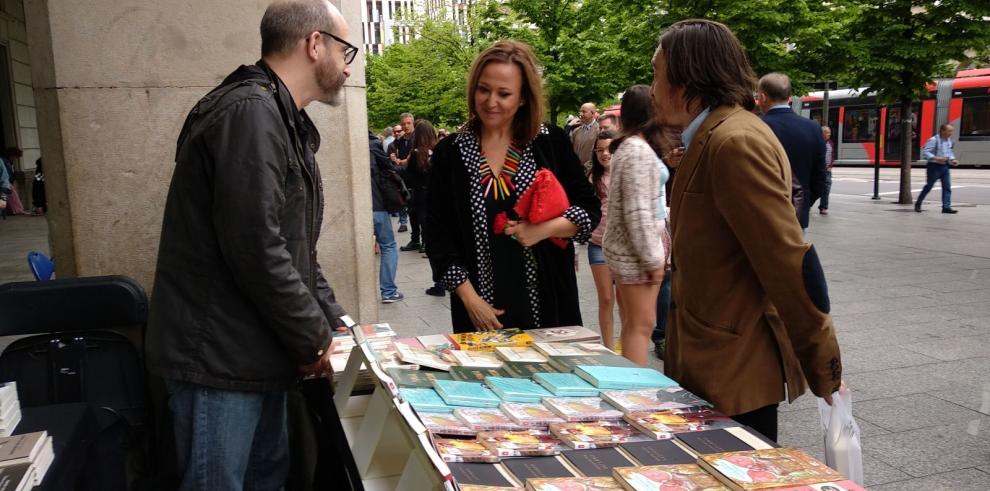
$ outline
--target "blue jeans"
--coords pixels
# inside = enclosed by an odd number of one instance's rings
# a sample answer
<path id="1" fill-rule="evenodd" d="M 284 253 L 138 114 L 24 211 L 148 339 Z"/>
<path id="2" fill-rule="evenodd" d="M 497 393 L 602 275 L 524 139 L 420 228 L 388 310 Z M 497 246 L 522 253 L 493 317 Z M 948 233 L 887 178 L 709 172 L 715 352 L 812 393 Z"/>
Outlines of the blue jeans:
<path id="1" fill-rule="evenodd" d="M 289 472 L 286 396 L 285 391 L 259 392 L 244 392 L 215 389 L 190 383 L 168 380 L 169 404 L 174 423 L 177 465 L 181 483 L 179 489 L 184 491 L 241 490 L 268 490 L 275 491 L 283 489 Z"/>
<path id="2" fill-rule="evenodd" d="M 927 163 L 926 170 L 927 183 L 922 190 L 916 202 L 916 206 L 920 206 L 924 199 L 932 189 L 936 181 L 941 181 L 942 197 L 942 208 L 947 209 L 951 208 L 951 189 L 949 164 L 943 165 L 931 163 Z"/>
<path id="3" fill-rule="evenodd" d="M 826 171 L 825 176 L 824 187 L 822 195 L 820 199 L 819 210 L 827 210 L 830 191 L 832 184 L 832 171 L 828 170 L 830 171 Z"/>
<path id="4" fill-rule="evenodd" d="M 666 327 L 671 300 L 671 272 L 667 270 L 661 284 L 659 293 L 657 297 L 657 307 L 656 305 L 657 315 L 656 319 L 657 325 L 651 335 L 651 340 L 655 343 L 665 339 Z"/>
<path id="5" fill-rule="evenodd" d="M 374 231 L 380 251 L 380 260 L 379 283 L 382 298 L 394 297 L 398 292 L 395 280 L 398 262 L 398 252 L 389 213 L 384 211 L 374 211 L 373 215 L 374 223 Z"/>
<path id="6" fill-rule="evenodd" d="M 603 251 L 602 246 L 594 244 L 589 242 L 587 246 L 588 258 L 590 266 L 598 265 L 602 265 L 606 264 Z"/>

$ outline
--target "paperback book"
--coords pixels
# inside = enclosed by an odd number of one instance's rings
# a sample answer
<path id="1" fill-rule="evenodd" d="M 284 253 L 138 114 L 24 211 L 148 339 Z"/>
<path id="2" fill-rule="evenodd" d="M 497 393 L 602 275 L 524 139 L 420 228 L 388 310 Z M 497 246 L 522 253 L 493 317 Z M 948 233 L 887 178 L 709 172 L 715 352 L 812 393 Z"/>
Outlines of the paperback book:
<path id="1" fill-rule="evenodd" d="M 450 380 L 435 380 L 434 387 L 436 391 L 447 404 L 457 406 L 497 408 L 501 402 L 498 396 L 481 383 Z"/>
<path id="2" fill-rule="evenodd" d="M 389 337 L 393 337 L 397 335 L 388 323 L 380 323 L 378 324 L 367 324 L 353 327 L 353 330 L 358 342 L 363 342 L 370 339 Z"/>
<path id="3" fill-rule="evenodd" d="M 554 373 L 538 372 L 533 375 L 533 380 L 545 388 L 555 396 L 566 397 L 595 397 L 599 395 L 599 389 L 591 385 L 583 379 L 572 373 Z"/>
<path id="4" fill-rule="evenodd" d="M 453 334 L 449 336 L 455 349 L 470 351 L 486 351 L 493 352 L 495 347 L 522 347 L 531 346 L 533 342 L 532 336 L 517 328 L 507 328 L 501 330 Z"/>
<path id="5" fill-rule="evenodd" d="M 641 465 L 661 465 L 684 464 L 695 464 L 697 459 L 696 456 L 690 453 L 672 440 L 651 440 L 649 441 L 621 443 L 620 447 L 637 461 Z"/>
<path id="6" fill-rule="evenodd" d="M 699 456 L 698 463 L 732 490 L 755 490 L 808 485 L 832 481 L 842 481 L 844 477 L 799 449 L 789 448 L 768 449 L 714 454 Z"/>
<path id="7" fill-rule="evenodd" d="M 403 362 L 433 368 L 438 370 L 447 371 L 453 363 L 449 360 L 444 358 L 440 353 L 420 348 L 414 348 L 404 344 L 396 343 L 394 345 L 399 357 Z"/>
<path id="8" fill-rule="evenodd" d="M 526 491 L 623 491 L 623 489 L 616 480 L 610 477 L 575 477 L 553 478 L 544 478 L 528 479 L 526 482 Z"/>
<path id="9" fill-rule="evenodd" d="M 678 386 L 635 390 L 606 390 L 601 392 L 601 397 L 625 413 L 651 411 L 661 411 L 671 409 L 698 407 L 711 407 L 708 402 Z"/>
<path id="10" fill-rule="evenodd" d="M 545 398 L 542 403 L 567 422 L 577 422 L 607 420 L 617 420 L 622 419 L 623 413 L 598 397 L 591 397 L 575 398 L 568 397 L 564 398 Z"/>
<path id="11" fill-rule="evenodd" d="M 432 388 L 435 380 L 448 380 L 451 378 L 449 374 L 445 372 L 425 370 L 410 370 L 397 367 L 391 367 L 386 370 L 388 374 L 399 387 Z"/>
<path id="12" fill-rule="evenodd" d="M 501 430 L 514 431 L 525 430 L 526 428 L 516 423 L 503 412 L 496 408 L 460 408 L 453 411 L 454 416 L 470 428 L 479 431 L 490 431 Z"/>
<path id="13" fill-rule="evenodd" d="M 443 350 L 449 350 L 453 349 L 453 342 L 447 335 L 439 334 L 418 336 L 416 338 L 425 349 L 442 351 Z"/>
<path id="14" fill-rule="evenodd" d="M 676 433 L 706 430 L 739 426 L 737 422 L 722 414 L 707 408 L 688 408 L 649 412 L 639 412 L 627 414 L 625 420 L 646 434 L 656 439 L 671 439 Z"/>
<path id="15" fill-rule="evenodd" d="M 455 407 L 448 405 L 444 401 L 434 389 L 430 388 L 400 388 L 399 392 L 402 398 L 410 404 L 417 413 L 422 412 L 449 412 L 454 411 Z"/>
<path id="16" fill-rule="evenodd" d="M 538 403 L 545 397 L 552 397 L 553 395 L 541 386 L 529 379 L 500 377 L 486 377 L 485 382 L 489 388 L 504 401 L 511 402 L 534 403 Z"/>
<path id="17" fill-rule="evenodd" d="M 596 387 L 602 389 L 644 389 L 677 386 L 676 382 L 654 369 L 650 368 L 640 368 L 579 365 L 574 369 L 574 373 Z"/>
<path id="18" fill-rule="evenodd" d="M 613 476 L 627 489 L 631 491 L 656 491 L 661 490 L 680 491 L 722 491 L 727 489 L 720 481 L 695 464 L 681 464 L 679 465 L 666 465 L 635 467 L 624 467 L 614 469 Z"/>
<path id="19" fill-rule="evenodd" d="M 539 342 L 535 342 L 532 347 L 545 356 L 581 356 L 595 353 L 586 350 L 576 344 L 562 343 Z"/>
<path id="20" fill-rule="evenodd" d="M 461 490 L 472 489 L 476 490 L 487 489 L 513 489 L 514 484 L 500 471 L 498 464 L 484 463 L 450 463 L 448 466 L 456 482 Z"/>
<path id="21" fill-rule="evenodd" d="M 567 450 L 562 453 L 563 457 L 582 475 L 588 477 L 612 477 L 612 468 L 619 467 L 624 467 L 636 465 L 627 458 L 616 448 L 610 447 L 602 448 L 579 450 Z"/>
<path id="22" fill-rule="evenodd" d="M 556 436 L 565 444 L 571 448 L 578 449 L 585 449 L 611 447 L 627 441 L 638 432 L 628 424 L 620 421 L 598 421 L 582 423 L 555 423 L 550 425 L 550 432 Z"/>
<path id="23" fill-rule="evenodd" d="M 773 491 L 866 491 L 865 489 L 854 482 L 850 480 L 842 480 L 844 481 L 832 482 L 827 482 L 794 487 L 778 488 Z"/>
<path id="24" fill-rule="evenodd" d="M 17 464 L 3 467 L 0 467 L 0 489 L 7 491 L 26 491 L 32 489 L 36 484 L 36 479 L 34 475 L 35 469 L 31 464 Z"/>
<path id="25" fill-rule="evenodd" d="M 499 358 L 509 362 L 547 363 L 547 358 L 534 348 L 530 347 L 496 347 L 495 351 Z"/>
<path id="26" fill-rule="evenodd" d="M 600 342 L 601 338 L 600 334 L 582 326 L 563 326 L 559 327 L 555 327 L 532 329 L 527 331 L 533 338 L 535 342 L 561 343 L 562 342 L 570 343 L 581 342 Z"/>
<path id="27" fill-rule="evenodd" d="M 473 436 L 477 435 L 478 431 L 467 426 L 459 419 L 451 413 L 419 413 L 418 416 L 423 424 L 431 433 L 441 435 L 468 436 Z"/>
<path id="28" fill-rule="evenodd" d="M 504 361 L 494 354 L 488 352 L 472 351 L 454 350 L 449 352 L 459 365 L 465 367 L 488 368 L 499 368 L 503 365 Z"/>
<path id="29" fill-rule="evenodd" d="M 608 366 L 619 367 L 640 368 L 637 364 L 620 355 L 609 353 L 602 353 L 600 354 L 595 354 L 571 356 L 551 356 L 548 363 L 558 372 L 569 373 L 574 371 L 577 366 Z"/>
<path id="30" fill-rule="evenodd" d="M 735 431 L 749 433 L 742 428 L 731 428 L 727 429 L 715 429 L 703 431 L 697 431 L 678 433 L 675 438 L 700 455 L 707 454 L 744 451 L 758 449 L 773 448 L 754 435 L 749 434 L 745 441 L 734 434 Z"/>
<path id="31" fill-rule="evenodd" d="M 562 462 L 556 457 L 550 456 L 534 457 L 514 459 L 506 459 L 501 463 L 519 480 L 525 483 L 528 479 L 539 478 L 574 477 L 574 474 L 564 466 Z"/>
<path id="32" fill-rule="evenodd" d="M 474 367 L 452 366 L 449 371 L 450 376 L 454 380 L 476 382 L 484 382 L 485 378 L 489 376 L 494 376 L 499 377 L 510 376 L 504 368 L 482 368 Z"/>
<path id="33" fill-rule="evenodd" d="M 516 423 L 527 428 L 541 428 L 545 429 L 552 423 L 565 422 L 558 415 L 551 411 L 544 405 L 536 403 L 520 403 L 506 402 L 500 405 L 500 409 Z"/>
<path id="34" fill-rule="evenodd" d="M 537 430 L 501 431 L 481 431 L 477 437 L 478 441 L 498 457 L 519 457 L 553 455 L 559 453 L 560 440 L 550 433 L 545 431 Z"/>
<path id="35" fill-rule="evenodd" d="M 548 363 L 520 362 L 506 362 L 502 368 L 509 376 L 517 378 L 532 378 L 537 373 L 552 373 L 558 371 Z"/>
<path id="36" fill-rule="evenodd" d="M 501 459 L 488 448 L 476 440 L 457 439 L 435 438 L 434 441 L 435 446 L 442 459 L 446 462 L 497 462 Z"/>

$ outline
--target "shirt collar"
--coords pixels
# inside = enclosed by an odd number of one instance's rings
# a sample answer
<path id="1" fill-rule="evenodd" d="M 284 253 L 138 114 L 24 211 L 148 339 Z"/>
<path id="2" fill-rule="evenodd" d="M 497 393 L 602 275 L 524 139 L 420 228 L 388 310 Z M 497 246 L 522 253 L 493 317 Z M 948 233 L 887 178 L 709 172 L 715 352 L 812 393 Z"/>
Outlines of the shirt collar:
<path id="1" fill-rule="evenodd" d="M 707 108 L 699 114 L 683 131 L 681 136 L 685 149 L 689 146 L 695 134 L 705 120 L 711 112 L 711 108 Z"/>
<path id="2" fill-rule="evenodd" d="M 781 103 L 783 104 L 778 104 L 773 106 L 769 108 L 768 112 L 778 108 L 791 109 L 791 105 L 787 103 Z"/>

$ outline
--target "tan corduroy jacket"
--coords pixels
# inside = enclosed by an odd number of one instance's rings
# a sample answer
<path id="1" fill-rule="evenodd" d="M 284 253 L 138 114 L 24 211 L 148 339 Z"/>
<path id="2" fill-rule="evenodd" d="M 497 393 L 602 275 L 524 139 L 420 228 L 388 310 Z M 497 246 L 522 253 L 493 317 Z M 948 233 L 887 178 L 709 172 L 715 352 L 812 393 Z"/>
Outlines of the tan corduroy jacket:
<path id="1" fill-rule="evenodd" d="M 712 402 L 719 411 L 734 416 L 787 399 L 793 401 L 810 387 L 818 397 L 833 393 L 842 381 L 840 355 L 828 304 L 827 288 L 816 253 L 804 240 L 790 199 L 791 185 L 790 167 L 784 150 L 770 129 L 755 115 L 739 107 L 721 107 L 712 111 L 697 131 L 678 168 L 671 193 L 672 259 L 672 302 L 665 357 L 665 371 L 687 389 Z"/>

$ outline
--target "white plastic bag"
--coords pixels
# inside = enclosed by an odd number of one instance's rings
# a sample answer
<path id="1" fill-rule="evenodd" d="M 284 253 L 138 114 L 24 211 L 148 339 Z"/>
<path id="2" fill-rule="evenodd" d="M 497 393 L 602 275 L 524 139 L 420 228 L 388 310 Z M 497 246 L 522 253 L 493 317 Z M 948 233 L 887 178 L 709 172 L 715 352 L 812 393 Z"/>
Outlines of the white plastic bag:
<path id="1" fill-rule="evenodd" d="M 851 391 L 844 386 L 832 395 L 832 406 L 828 405 L 822 398 L 817 400 L 820 413 L 825 445 L 826 464 L 861 486 L 864 484 L 862 460 L 861 431 L 853 416 Z"/>

